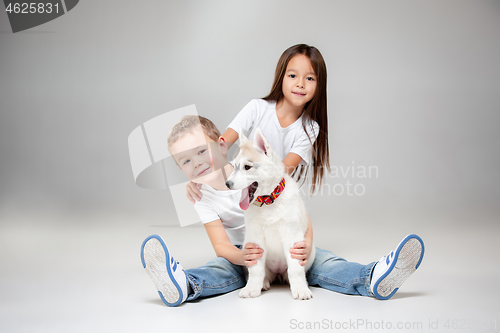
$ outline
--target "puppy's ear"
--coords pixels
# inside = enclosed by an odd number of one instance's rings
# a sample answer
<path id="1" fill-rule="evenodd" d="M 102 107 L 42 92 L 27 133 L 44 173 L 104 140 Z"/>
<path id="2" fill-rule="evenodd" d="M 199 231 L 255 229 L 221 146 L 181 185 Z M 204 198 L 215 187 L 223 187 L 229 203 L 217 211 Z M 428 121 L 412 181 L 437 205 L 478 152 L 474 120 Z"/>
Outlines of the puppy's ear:
<path id="1" fill-rule="evenodd" d="M 249 141 L 247 137 L 244 134 L 243 128 L 242 130 L 240 127 L 238 134 L 240 142 L 240 145 L 244 143 Z"/>
<path id="2" fill-rule="evenodd" d="M 272 155 L 272 150 L 271 146 L 265 137 L 260 129 L 261 128 L 257 128 L 255 133 L 254 138 L 253 144 L 256 149 L 261 152 L 268 156 Z"/>

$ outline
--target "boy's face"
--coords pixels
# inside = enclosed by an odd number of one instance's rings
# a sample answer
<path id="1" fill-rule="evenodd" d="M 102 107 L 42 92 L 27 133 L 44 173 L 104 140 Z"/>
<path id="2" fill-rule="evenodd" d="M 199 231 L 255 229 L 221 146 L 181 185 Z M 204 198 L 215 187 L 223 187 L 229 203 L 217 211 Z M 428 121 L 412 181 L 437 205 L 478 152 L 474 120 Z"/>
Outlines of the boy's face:
<path id="1" fill-rule="evenodd" d="M 197 126 L 185 134 L 170 146 L 170 151 L 177 164 L 188 179 L 203 184 L 209 184 L 216 176 L 214 172 L 227 164 L 227 160 L 225 156 L 227 153 L 227 148 L 224 142 L 216 142 L 204 134 L 202 126 Z"/>

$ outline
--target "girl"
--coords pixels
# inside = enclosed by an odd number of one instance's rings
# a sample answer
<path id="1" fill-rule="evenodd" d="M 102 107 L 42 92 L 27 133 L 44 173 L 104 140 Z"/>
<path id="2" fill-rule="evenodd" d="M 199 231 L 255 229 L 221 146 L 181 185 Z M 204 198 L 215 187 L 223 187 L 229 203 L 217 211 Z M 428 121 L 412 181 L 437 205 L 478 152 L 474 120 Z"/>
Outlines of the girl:
<path id="1" fill-rule="evenodd" d="M 242 130 L 251 141 L 256 129 L 260 128 L 277 154 L 281 156 L 287 172 L 298 181 L 302 178 L 304 183 L 307 174 L 308 167 L 311 163 L 313 172 L 311 191 L 312 194 L 316 187 L 321 185 L 325 168 L 330 172 L 329 159 L 327 106 L 327 95 L 326 90 L 327 74 L 325 61 L 317 48 L 303 44 L 297 44 L 284 51 L 279 60 L 275 72 L 274 80 L 270 93 L 262 99 L 255 99 L 249 102 L 229 125 L 221 138 L 228 144 L 228 148 L 237 141 L 239 136 L 237 131 Z M 301 265 L 305 265 L 310 254 L 313 234 L 311 224 L 308 217 L 308 227 L 304 242 L 296 243 L 292 251 L 292 257 L 301 260 Z M 200 190 L 201 184 L 189 182 L 187 186 L 187 197 L 193 203 L 197 200 L 201 200 L 202 194 Z M 252 255 L 257 254 L 262 250 L 255 244 L 247 244 L 244 249 L 248 259 L 247 266 L 256 262 Z"/>
<path id="2" fill-rule="evenodd" d="M 329 160 L 326 84 L 327 78 L 326 66 L 323 57 L 317 48 L 303 44 L 297 44 L 284 51 L 279 60 L 276 68 L 274 80 L 270 93 L 262 99 L 250 101 L 229 125 L 227 129 L 222 136 L 230 146 L 239 139 L 237 131 L 242 129 L 251 141 L 256 128 L 260 128 L 275 150 L 281 157 L 288 173 L 298 180 L 303 179 L 307 176 L 309 164 L 313 170 L 311 193 L 321 184 L 325 170 L 330 171 Z M 190 182 L 187 187 L 187 197 L 193 203 L 201 198 L 200 185 Z"/>

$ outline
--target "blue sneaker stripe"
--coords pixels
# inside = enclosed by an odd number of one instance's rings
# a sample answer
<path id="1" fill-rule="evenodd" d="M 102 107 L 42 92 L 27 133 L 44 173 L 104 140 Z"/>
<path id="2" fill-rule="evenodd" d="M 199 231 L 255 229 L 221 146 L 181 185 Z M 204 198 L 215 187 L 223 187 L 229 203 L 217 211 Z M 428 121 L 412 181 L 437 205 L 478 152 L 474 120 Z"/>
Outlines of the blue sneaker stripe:
<path id="1" fill-rule="evenodd" d="M 422 261 L 424 254 L 425 248 L 424 244 L 422 240 L 419 236 L 415 235 L 414 235 L 416 239 L 420 242 L 421 246 L 422 249 L 420 258 L 415 268 L 415 269 L 419 269 L 418 268 L 420 265 Z"/>
<path id="2" fill-rule="evenodd" d="M 394 251 L 392 251 L 386 258 L 386 264 L 389 265 L 390 259 L 391 261 L 394 255 Z"/>

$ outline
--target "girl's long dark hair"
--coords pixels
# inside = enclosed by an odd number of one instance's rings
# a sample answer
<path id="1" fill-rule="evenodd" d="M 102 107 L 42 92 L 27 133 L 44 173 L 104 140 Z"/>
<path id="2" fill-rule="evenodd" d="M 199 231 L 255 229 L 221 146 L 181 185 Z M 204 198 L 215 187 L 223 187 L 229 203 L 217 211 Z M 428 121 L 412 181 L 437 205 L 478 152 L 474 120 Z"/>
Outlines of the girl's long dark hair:
<path id="1" fill-rule="evenodd" d="M 326 90 L 327 74 L 326 65 L 322 56 L 317 48 L 303 44 L 299 44 L 291 47 L 284 51 L 279 60 L 276 68 L 274 80 L 270 93 L 262 99 L 269 101 L 273 101 L 277 103 L 283 98 L 282 85 L 287 66 L 291 58 L 296 55 L 301 54 L 307 56 L 310 61 L 316 75 L 317 83 L 315 94 L 312 100 L 306 104 L 302 113 L 302 125 L 309 137 L 312 133 L 307 132 L 307 127 L 311 128 L 312 121 L 316 121 L 319 126 L 319 134 L 313 145 L 312 154 L 312 165 L 313 173 L 311 193 L 315 191 L 316 187 L 321 185 L 325 172 L 325 167 L 330 173 L 328 135 L 327 102 L 327 94 Z M 308 168 L 303 165 L 299 165 L 294 171 L 292 175 L 297 181 L 307 176 Z"/>

